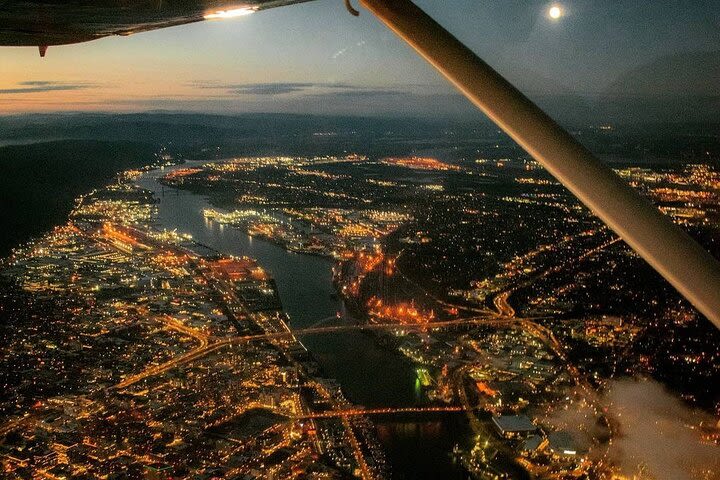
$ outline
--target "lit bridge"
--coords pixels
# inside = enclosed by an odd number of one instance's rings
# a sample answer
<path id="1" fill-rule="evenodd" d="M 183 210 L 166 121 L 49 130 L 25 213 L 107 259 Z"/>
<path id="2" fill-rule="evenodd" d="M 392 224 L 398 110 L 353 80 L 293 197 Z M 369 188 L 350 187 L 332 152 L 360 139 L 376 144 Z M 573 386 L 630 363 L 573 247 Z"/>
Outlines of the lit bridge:
<path id="1" fill-rule="evenodd" d="M 411 407 L 389 408 L 375 408 L 369 409 L 355 408 L 344 410 L 333 410 L 322 412 L 313 412 L 308 414 L 295 417 L 294 418 L 299 420 L 308 419 L 318 419 L 373 415 L 407 414 L 460 412 L 464 412 L 465 408 L 458 406 L 437 406 L 433 407 Z"/>
<path id="2" fill-rule="evenodd" d="M 130 386 L 146 378 L 161 374 L 181 365 L 187 364 L 227 346 L 235 346 L 255 341 L 284 340 L 293 340 L 297 336 L 313 334 L 325 334 L 348 331 L 415 330 L 425 330 L 466 325 L 490 325 L 494 326 L 511 325 L 520 322 L 514 318 L 490 317 L 492 318 L 476 317 L 472 318 L 412 324 L 400 324 L 394 323 L 372 324 L 330 326 L 310 328 L 245 336 L 237 336 L 205 344 L 184 354 L 178 356 L 162 364 L 150 367 L 144 371 L 126 378 L 111 388 L 120 389 Z"/>

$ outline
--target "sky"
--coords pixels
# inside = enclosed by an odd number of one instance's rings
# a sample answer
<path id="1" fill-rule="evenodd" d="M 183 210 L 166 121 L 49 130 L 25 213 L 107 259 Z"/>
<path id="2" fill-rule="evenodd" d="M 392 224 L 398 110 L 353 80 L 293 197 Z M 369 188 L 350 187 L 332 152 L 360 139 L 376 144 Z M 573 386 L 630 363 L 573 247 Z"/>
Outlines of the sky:
<path id="1" fill-rule="evenodd" d="M 123 111 L 170 110 L 222 112 L 281 112 L 339 114 L 421 116 L 463 114 L 473 109 L 431 68 L 365 10 L 358 19 L 348 14 L 341 0 L 318 0 L 308 3 L 263 11 L 246 17 L 181 26 L 124 37 L 113 37 L 76 45 L 52 47 L 42 60 L 36 48 L 0 47 L 0 113 L 64 111 Z M 571 95 L 603 99 L 611 93 L 626 95 L 676 95 L 679 90 L 693 94 L 720 96 L 720 0 L 564 0 L 555 2 L 528 0 L 417 0 L 419 5 L 532 98 Z M 555 19 L 548 14 L 553 6 L 559 7 L 562 15 Z"/>

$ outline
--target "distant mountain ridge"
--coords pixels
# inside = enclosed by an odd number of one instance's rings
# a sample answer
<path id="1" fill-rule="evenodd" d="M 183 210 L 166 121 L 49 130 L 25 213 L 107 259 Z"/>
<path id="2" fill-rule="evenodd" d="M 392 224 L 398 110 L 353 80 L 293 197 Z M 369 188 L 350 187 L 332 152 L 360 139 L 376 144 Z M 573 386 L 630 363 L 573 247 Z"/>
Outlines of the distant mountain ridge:
<path id="1" fill-rule="evenodd" d="M 720 96 L 720 51 L 709 51 L 705 52 L 688 52 L 680 54 L 666 55 L 628 71 L 616 79 L 605 91 L 605 96 L 636 96 L 659 97 L 675 96 L 686 97 L 696 96 L 715 97 Z"/>

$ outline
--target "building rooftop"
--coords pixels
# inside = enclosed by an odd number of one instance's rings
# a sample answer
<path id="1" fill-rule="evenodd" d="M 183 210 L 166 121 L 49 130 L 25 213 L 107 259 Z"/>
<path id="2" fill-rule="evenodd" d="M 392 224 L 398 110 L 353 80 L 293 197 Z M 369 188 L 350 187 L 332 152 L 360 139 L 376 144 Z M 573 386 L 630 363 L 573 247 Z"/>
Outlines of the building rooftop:
<path id="1" fill-rule="evenodd" d="M 562 431 L 556 431 L 558 432 L 553 432 L 548 435 L 549 447 L 553 452 L 559 455 L 573 456 L 579 454 L 579 448 L 573 438 L 568 432 Z"/>
<path id="2" fill-rule="evenodd" d="M 526 439 L 521 446 L 521 450 L 527 452 L 533 452 L 539 449 L 542 444 L 544 439 L 539 435 L 532 435 Z"/>
<path id="3" fill-rule="evenodd" d="M 503 434 L 510 433 L 527 433 L 535 431 L 537 428 L 527 416 L 523 415 L 501 415 L 499 416 L 494 416 L 492 420 L 497 429 Z"/>

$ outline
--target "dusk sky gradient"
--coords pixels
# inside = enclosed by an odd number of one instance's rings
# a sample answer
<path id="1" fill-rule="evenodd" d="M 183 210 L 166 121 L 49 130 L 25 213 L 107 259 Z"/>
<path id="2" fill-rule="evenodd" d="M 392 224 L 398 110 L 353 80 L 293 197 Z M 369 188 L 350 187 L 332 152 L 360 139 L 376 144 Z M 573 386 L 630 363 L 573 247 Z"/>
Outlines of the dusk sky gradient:
<path id="1" fill-rule="evenodd" d="M 0 47 L 0 113 L 39 111 L 120 111 L 171 110 L 225 112 L 272 112 L 423 115 L 440 114 L 469 108 L 439 75 L 365 10 L 358 19 L 348 14 L 341 0 L 322 0 L 271 10 L 232 20 L 206 22 L 123 37 L 111 37 L 88 43 L 50 48 L 46 58 L 41 59 L 36 48 Z M 720 58 L 720 3 L 716 0 L 659 0 L 648 2 L 633 0 L 568 0 L 557 2 L 525 0 L 418 0 L 418 4 L 477 53 L 533 97 L 562 94 L 602 97 L 628 72 L 667 58 L 684 59 L 700 52 Z M 711 70 L 710 77 L 691 87 L 703 94 L 719 94 Z M 652 77 L 631 83 L 640 90 L 647 80 L 647 91 L 628 91 L 624 94 L 664 94 L 653 87 Z M 561 6 L 566 15 L 555 21 L 546 14 L 554 3 Z"/>

